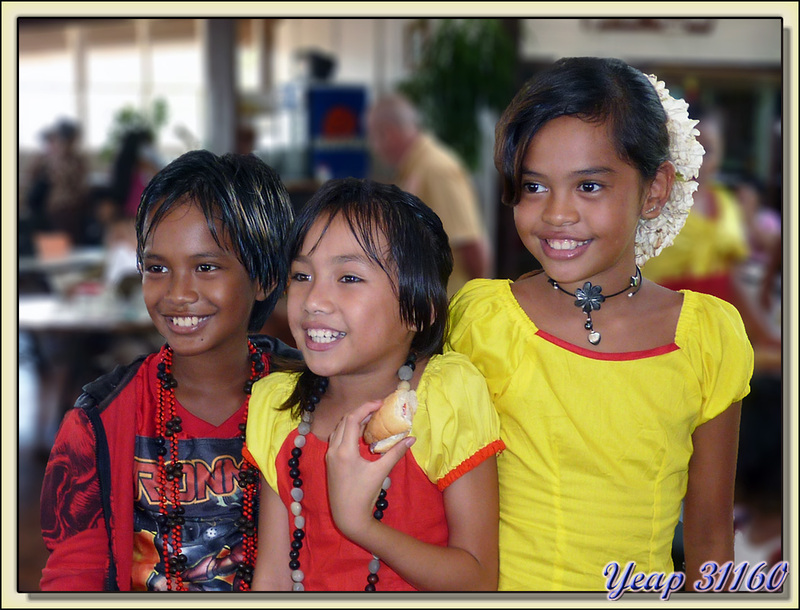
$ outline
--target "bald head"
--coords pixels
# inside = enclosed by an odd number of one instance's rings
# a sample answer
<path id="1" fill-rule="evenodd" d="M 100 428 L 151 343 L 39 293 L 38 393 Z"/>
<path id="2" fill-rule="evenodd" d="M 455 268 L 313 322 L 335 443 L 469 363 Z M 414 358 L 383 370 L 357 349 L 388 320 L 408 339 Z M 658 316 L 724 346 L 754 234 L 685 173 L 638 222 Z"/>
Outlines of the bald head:
<path id="1" fill-rule="evenodd" d="M 408 99 L 399 94 L 393 94 L 384 96 L 377 100 L 373 106 L 370 113 L 376 124 L 388 124 L 410 128 L 419 128 L 419 122 L 418 114 L 415 108 Z"/>
<path id="2" fill-rule="evenodd" d="M 376 101 L 370 109 L 367 120 L 370 146 L 378 157 L 385 163 L 391 166 L 397 165 L 420 132 L 419 116 L 416 110 L 409 100 L 400 94 L 390 94 L 382 97 Z"/>

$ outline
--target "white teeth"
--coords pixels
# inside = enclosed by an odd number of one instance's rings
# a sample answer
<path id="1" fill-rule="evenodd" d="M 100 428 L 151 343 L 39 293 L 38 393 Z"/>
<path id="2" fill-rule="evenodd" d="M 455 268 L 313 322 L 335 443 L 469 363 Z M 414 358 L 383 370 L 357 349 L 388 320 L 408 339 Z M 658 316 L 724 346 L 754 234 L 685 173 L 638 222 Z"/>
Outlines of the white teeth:
<path id="1" fill-rule="evenodd" d="M 586 244 L 590 240 L 581 241 L 577 241 L 569 239 L 565 239 L 563 240 L 546 240 L 549 247 L 555 250 L 573 250 L 581 246 Z"/>
<path id="2" fill-rule="evenodd" d="M 345 333 L 331 330 L 329 329 L 308 329 L 307 334 L 312 341 L 316 343 L 330 343 L 345 336 Z"/>
<path id="3" fill-rule="evenodd" d="M 182 327 L 193 327 L 198 325 L 203 320 L 207 319 L 207 316 L 202 317 L 192 316 L 188 316 L 186 317 L 175 317 L 171 318 L 172 323 L 177 326 Z"/>

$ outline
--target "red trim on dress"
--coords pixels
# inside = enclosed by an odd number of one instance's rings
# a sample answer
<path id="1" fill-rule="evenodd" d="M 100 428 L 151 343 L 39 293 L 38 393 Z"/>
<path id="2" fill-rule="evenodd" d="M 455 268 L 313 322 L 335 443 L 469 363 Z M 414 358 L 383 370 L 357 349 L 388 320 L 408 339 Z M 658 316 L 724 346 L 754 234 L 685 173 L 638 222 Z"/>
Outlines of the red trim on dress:
<path id="1" fill-rule="evenodd" d="M 612 361 L 626 361 L 642 359 L 662 355 L 680 349 L 677 344 L 673 343 L 650 349 L 637 351 L 609 353 L 599 352 L 593 351 L 573 344 L 563 340 L 540 329 L 537 329 L 536 334 L 545 340 L 571 352 L 589 358 L 597 360 Z"/>
<path id="2" fill-rule="evenodd" d="M 457 466 L 437 482 L 437 488 L 442 491 L 460 477 L 476 467 L 488 458 L 503 451 L 506 447 L 502 439 L 498 439 L 481 449 Z"/>

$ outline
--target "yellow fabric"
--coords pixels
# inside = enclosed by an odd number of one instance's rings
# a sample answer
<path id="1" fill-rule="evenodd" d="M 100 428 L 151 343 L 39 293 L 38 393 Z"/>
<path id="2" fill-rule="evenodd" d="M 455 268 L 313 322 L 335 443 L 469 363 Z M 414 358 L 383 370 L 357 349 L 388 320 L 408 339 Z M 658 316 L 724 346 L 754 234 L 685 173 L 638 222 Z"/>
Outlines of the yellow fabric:
<path id="1" fill-rule="evenodd" d="M 539 331 L 514 298 L 509 280 L 472 280 L 452 300 L 449 348 L 467 354 L 485 376 L 501 422 L 501 437 L 507 448 L 498 457 L 500 489 L 500 589 L 527 591 L 566 590 L 604 590 L 603 568 L 610 562 L 636 562 L 638 572 L 672 571 L 671 544 L 686 486 L 693 430 L 748 394 L 754 356 L 737 311 L 724 300 L 686 291 L 673 345 L 645 352 L 597 355 L 578 346 L 558 345 Z"/>
<path id="2" fill-rule="evenodd" d="M 482 449 L 500 438 L 498 416 L 491 403 L 484 378 L 463 354 L 450 353 L 432 356 L 423 372 L 417 389 L 418 409 L 414 418 L 411 433 L 417 440 L 410 450 L 415 460 L 431 482 L 437 484 L 460 465 Z M 291 395 L 297 377 L 296 373 L 273 373 L 254 384 L 250 403 L 247 430 L 247 447 L 270 486 L 277 490 L 276 457 L 281 446 L 289 434 L 298 424 L 289 411 L 276 409 Z"/>
<path id="3" fill-rule="evenodd" d="M 398 168 L 398 186 L 418 197 L 432 209 L 440 218 L 453 248 L 464 243 L 484 239 L 484 232 L 477 197 L 471 178 L 462 164 L 452 152 L 430 136 L 421 134 L 416 140 Z M 448 286 L 449 295 L 453 294 L 466 282 L 468 278 L 456 256 L 454 268 Z"/>
<path id="4" fill-rule="evenodd" d="M 718 215 L 714 218 L 708 218 L 694 211 L 690 212 L 684 226 L 676 237 L 672 245 L 664 249 L 659 255 L 648 260 L 642 268 L 643 276 L 657 283 L 682 278 L 700 278 L 727 273 L 733 265 L 746 259 L 749 251 L 742 212 L 736 198 L 724 186 L 718 185 L 712 188 L 718 207 Z"/>

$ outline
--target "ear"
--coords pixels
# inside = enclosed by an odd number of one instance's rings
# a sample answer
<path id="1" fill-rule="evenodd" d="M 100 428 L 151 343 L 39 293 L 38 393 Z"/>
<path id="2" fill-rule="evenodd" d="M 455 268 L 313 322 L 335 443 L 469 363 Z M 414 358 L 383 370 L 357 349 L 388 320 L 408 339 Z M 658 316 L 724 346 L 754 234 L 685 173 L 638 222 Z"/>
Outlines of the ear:
<path id="1" fill-rule="evenodd" d="M 419 332 L 417 325 L 415 321 L 405 322 L 405 326 L 408 331 L 412 333 L 415 333 Z M 433 325 L 436 319 L 436 315 L 435 310 L 431 307 L 431 315 L 430 324 Z"/>
<path id="2" fill-rule="evenodd" d="M 655 176 L 648 187 L 641 211 L 641 217 L 647 220 L 655 218 L 659 216 L 663 207 L 669 199 L 675 178 L 675 166 L 670 162 L 666 160 L 658 169 Z"/>
<path id="3" fill-rule="evenodd" d="M 256 281 L 256 290 L 255 301 L 265 301 L 272 293 L 275 287 L 275 283 L 271 284 L 268 289 L 264 289 L 260 282 Z"/>

